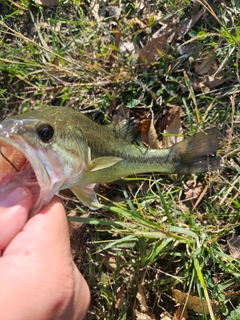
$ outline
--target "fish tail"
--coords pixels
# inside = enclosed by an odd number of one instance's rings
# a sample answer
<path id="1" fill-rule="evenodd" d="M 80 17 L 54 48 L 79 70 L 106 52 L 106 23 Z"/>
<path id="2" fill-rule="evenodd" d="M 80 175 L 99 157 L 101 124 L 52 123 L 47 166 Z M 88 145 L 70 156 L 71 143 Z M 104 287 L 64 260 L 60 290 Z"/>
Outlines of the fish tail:
<path id="1" fill-rule="evenodd" d="M 183 140 L 172 147 L 170 154 L 174 154 L 177 158 L 176 173 L 183 174 L 187 174 L 205 172 L 216 170 L 221 168 L 222 164 L 220 158 L 216 156 L 216 152 L 219 146 L 219 138 L 220 134 L 218 128 L 214 127 L 206 130 L 203 132 L 198 133 L 191 137 Z"/>

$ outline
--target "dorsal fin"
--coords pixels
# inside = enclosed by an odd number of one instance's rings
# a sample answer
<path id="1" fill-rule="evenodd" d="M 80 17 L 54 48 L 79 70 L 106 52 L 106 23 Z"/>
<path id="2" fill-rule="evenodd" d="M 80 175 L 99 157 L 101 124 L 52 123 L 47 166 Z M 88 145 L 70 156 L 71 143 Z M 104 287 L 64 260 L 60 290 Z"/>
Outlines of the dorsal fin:
<path id="1" fill-rule="evenodd" d="M 134 118 L 128 118 L 108 126 L 113 130 L 113 131 L 116 137 L 120 137 L 130 142 L 131 143 L 133 142 L 139 137 L 140 133 L 139 128 L 140 120 L 138 120 Z"/>

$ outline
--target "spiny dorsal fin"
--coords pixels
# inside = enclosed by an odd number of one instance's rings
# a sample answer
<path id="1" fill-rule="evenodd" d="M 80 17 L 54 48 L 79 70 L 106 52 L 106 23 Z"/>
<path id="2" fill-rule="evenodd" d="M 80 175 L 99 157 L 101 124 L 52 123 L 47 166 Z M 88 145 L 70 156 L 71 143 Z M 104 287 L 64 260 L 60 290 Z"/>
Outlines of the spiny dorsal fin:
<path id="1" fill-rule="evenodd" d="M 113 131 L 115 135 L 117 138 L 120 137 L 130 142 L 131 143 L 133 143 L 135 140 L 140 134 L 139 128 L 140 120 L 136 120 L 135 118 L 128 118 L 108 126 L 113 130 Z"/>

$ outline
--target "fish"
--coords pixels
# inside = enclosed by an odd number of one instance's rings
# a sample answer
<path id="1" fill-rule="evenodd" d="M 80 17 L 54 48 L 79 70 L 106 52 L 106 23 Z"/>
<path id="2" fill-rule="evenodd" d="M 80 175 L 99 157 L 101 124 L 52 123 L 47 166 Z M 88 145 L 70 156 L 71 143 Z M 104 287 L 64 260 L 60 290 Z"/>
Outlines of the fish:
<path id="1" fill-rule="evenodd" d="M 220 169 L 222 165 L 221 160 L 216 154 L 219 144 L 219 130 L 216 126 L 187 138 L 167 149 L 150 149 L 134 142 L 136 131 L 133 125 L 133 130 L 129 129 L 129 122 L 125 121 L 119 126 L 120 130 L 116 130 L 116 126 L 99 124 L 77 111 L 65 107 L 49 106 L 22 114 L 9 117 L 0 124 L 0 196 L 18 186 L 24 186 L 30 189 L 34 198 L 34 205 L 31 213 L 36 213 L 43 207 L 61 190 L 70 189 L 83 204 L 94 210 L 100 207 L 94 187 L 98 183 L 110 183 L 131 175 L 137 175 L 142 173 L 183 174 L 200 173 Z"/>

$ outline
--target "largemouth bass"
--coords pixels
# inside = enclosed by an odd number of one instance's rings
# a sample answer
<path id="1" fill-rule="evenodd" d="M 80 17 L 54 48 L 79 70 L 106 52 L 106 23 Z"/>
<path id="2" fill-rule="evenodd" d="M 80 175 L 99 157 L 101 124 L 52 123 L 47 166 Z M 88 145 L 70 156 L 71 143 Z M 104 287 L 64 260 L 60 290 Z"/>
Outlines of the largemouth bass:
<path id="1" fill-rule="evenodd" d="M 120 133 L 116 134 L 111 126 L 105 126 L 97 124 L 82 114 L 74 110 L 61 107 L 48 107 L 8 118 L 1 123 L 0 128 L 0 195 L 18 186 L 25 186 L 31 189 L 34 197 L 34 213 L 49 202 L 58 191 L 70 188 L 83 204 L 95 209 L 99 206 L 95 192 L 93 188 L 95 183 L 109 183 L 127 176 L 140 174 L 157 172 L 165 174 L 176 173 L 181 174 L 200 173 L 221 168 L 221 159 L 215 155 L 219 145 L 219 132 L 217 128 L 211 128 L 186 139 L 167 149 L 151 149 L 132 143 Z"/>

